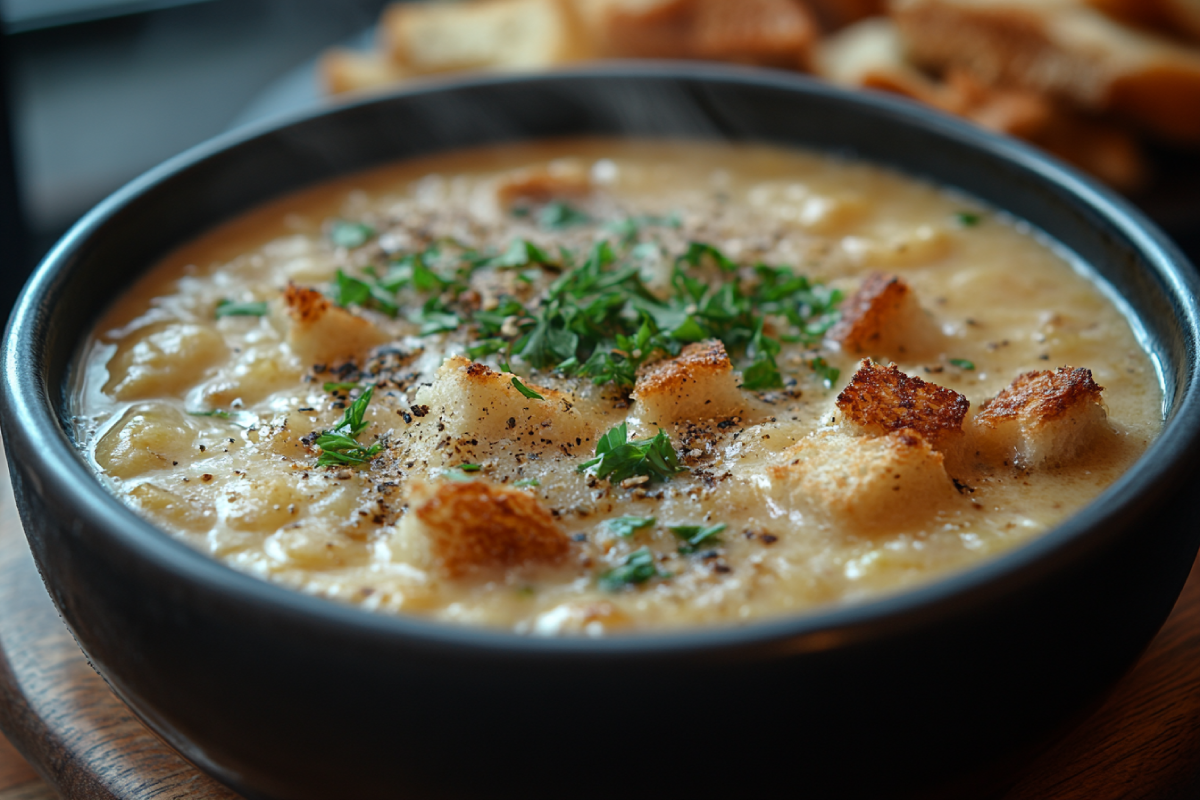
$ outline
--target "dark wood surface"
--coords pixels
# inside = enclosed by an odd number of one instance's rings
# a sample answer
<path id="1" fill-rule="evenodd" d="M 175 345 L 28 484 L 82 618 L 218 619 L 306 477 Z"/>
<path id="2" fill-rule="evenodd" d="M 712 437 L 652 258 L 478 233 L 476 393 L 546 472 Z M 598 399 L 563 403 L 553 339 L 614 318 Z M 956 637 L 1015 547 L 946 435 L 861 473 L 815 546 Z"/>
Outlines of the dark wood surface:
<path id="1" fill-rule="evenodd" d="M 0 456 L 0 727 L 29 763 L 10 748 L 0 746 L 0 800 L 47 800 L 57 794 L 72 800 L 185 800 L 237 800 L 238 796 L 198 771 L 135 719 L 88 664 L 56 612 L 35 569 L 16 514 L 6 465 Z M 1174 612 L 1145 655 L 1094 714 L 1053 747 L 1010 776 L 1002 800 L 1193 800 L 1200 797 L 1200 566 L 1194 570 Z"/>

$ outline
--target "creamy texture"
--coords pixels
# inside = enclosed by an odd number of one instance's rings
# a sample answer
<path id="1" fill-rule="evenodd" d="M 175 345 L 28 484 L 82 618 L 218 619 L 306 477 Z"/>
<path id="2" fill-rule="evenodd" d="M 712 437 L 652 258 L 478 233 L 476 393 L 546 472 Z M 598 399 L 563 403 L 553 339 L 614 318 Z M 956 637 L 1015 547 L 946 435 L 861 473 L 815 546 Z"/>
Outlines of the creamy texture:
<path id="1" fill-rule="evenodd" d="M 450 155 L 397 166 L 290 197 L 255 211 L 181 248 L 137 283 L 106 315 L 82 354 L 76 400 L 78 443 L 111 491 L 171 534 L 243 571 L 311 593 L 376 609 L 541 634 L 606 632 L 729 622 L 796 612 L 902 589 L 978 562 L 1042 533 L 1093 499 L 1142 453 L 1161 427 L 1161 394 L 1153 367 L 1124 317 L 1089 278 L 1022 226 L 972 201 L 876 167 L 769 147 L 574 140 Z M 547 399 L 517 395 L 497 353 L 482 357 L 479 375 L 443 362 L 477 340 L 471 327 L 423 336 L 406 315 L 438 292 L 400 289 L 398 317 L 354 306 L 351 313 L 369 321 L 357 360 L 345 359 L 337 332 L 306 330 L 282 297 L 288 283 L 327 291 L 338 269 L 359 278 L 439 239 L 498 254 L 522 238 L 555 255 L 561 245 L 583 255 L 599 236 L 628 251 L 610 222 L 645 214 L 662 218 L 636 231 L 637 265 L 653 293 L 668 293 L 672 261 L 694 241 L 711 243 L 743 267 L 738 280 L 753 283 L 752 264 L 783 265 L 851 295 L 874 270 L 899 276 L 925 311 L 930 335 L 902 352 L 850 352 L 833 342 L 785 343 L 777 359 L 786 387 L 747 393 L 730 372 L 689 373 L 657 395 L 646 382 L 634 393 L 536 369 L 510 355 L 512 372 Z M 1108 415 L 1061 456 L 1037 465 L 974 447 L 972 416 L 1023 372 L 1067 366 L 1090 368 Z M 834 402 L 864 355 L 966 396 L 968 434 L 936 448 L 883 440 L 849 424 Z M 496 507 L 544 539 L 524 541 L 498 561 L 456 569 L 440 539 L 449 520 L 470 516 L 445 493 L 441 530 L 415 518 L 442 486 L 466 477 L 531 498 Z M 668 480 L 610 482 L 576 470 L 594 453 L 596 438 L 625 420 L 632 439 L 666 432 L 686 469 Z M 325 390 L 326 381 L 376 386 L 359 443 L 380 443 L 380 453 L 363 465 L 319 467 L 315 435 L 336 427 L 357 390 Z M 925 475 L 894 498 L 863 482 L 860 490 L 805 464 L 876 450 L 890 459 L 889 441 Z M 485 308 L 511 296 L 531 311 L 559 272 L 529 266 L 476 270 L 467 300 Z M 563 197 L 595 222 L 550 231 L 538 221 L 546 196 Z M 644 547 L 653 555 L 654 577 L 619 588 L 603 578 Z M 334 219 L 368 222 L 379 235 L 358 248 L 336 247 L 328 236 Z M 669 525 L 727 526 L 689 553 Z M 266 301 L 267 315 L 215 317 L 221 300 Z M 605 521 L 626 514 L 657 520 L 622 537 Z M 818 356 L 841 372 L 831 388 L 809 364 Z M 695 268 L 707 280 L 729 279 L 710 265 Z M 751 359 L 731 346 L 734 368 L 745 368 Z M 786 335 L 788 325 L 768 317 L 767 331 Z"/>

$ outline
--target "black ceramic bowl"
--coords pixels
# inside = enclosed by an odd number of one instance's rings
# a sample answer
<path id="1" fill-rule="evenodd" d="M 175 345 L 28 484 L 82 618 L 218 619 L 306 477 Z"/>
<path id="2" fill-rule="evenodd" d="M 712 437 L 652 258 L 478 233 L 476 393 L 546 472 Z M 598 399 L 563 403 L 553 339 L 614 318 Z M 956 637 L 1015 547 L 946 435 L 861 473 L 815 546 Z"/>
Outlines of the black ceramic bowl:
<path id="1" fill-rule="evenodd" d="M 32 550 L 56 604 L 95 667 L 140 717 L 197 765 L 251 797 L 304 798 L 761 794 L 785 786 L 791 795 L 882 796 L 942 783 L 996 763 L 1072 718 L 1128 668 L 1166 618 L 1196 554 L 1200 526 L 1181 509 L 1181 488 L 1196 477 L 1200 426 L 1198 279 L 1173 246 L 1129 206 L 1084 178 L 1029 149 L 897 100 L 849 94 L 790 75 L 709 67 L 641 65 L 532 77 L 489 78 L 423 88 L 320 112 L 272 129 L 228 136 L 179 157 L 120 191 L 77 225 L 38 268 L 12 317 L 4 348 L 3 431 L 16 494 Z M 1165 432 L 1131 471 L 1066 524 L 998 559 L 900 596 L 742 627 L 601 640 L 539 639 L 380 615 L 302 595 L 235 572 L 161 533 L 104 491 L 72 446 L 65 394 L 76 350 L 100 313 L 135 277 L 180 242 L 265 200 L 322 180 L 399 158 L 492 142 L 583 134 L 756 140 L 830 150 L 884 164 L 966 192 L 1030 222 L 1095 266 L 1139 314 L 1164 380 Z"/>

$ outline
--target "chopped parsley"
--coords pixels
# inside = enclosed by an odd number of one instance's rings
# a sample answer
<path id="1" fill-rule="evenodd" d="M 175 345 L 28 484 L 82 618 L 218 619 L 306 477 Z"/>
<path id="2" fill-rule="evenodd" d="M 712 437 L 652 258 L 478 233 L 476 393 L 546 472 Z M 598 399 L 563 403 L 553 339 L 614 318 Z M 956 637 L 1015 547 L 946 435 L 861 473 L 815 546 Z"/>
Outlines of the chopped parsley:
<path id="1" fill-rule="evenodd" d="M 233 418 L 233 415 L 229 412 L 221 410 L 210 410 L 208 411 L 188 411 L 187 413 L 192 416 L 203 417 L 209 417 L 229 420 Z"/>
<path id="2" fill-rule="evenodd" d="M 358 388 L 359 384 L 356 382 L 325 382 L 323 386 L 324 391 L 329 392 L 336 392 L 349 391 Z"/>
<path id="3" fill-rule="evenodd" d="M 982 220 L 982 215 L 974 212 L 961 211 L 954 214 L 955 221 L 962 227 L 973 227 L 979 224 Z"/>
<path id="4" fill-rule="evenodd" d="M 333 223 L 329 231 L 329 238 L 334 247 L 343 247 L 349 249 L 355 249 L 364 245 L 376 235 L 375 229 L 367 224 L 338 220 Z"/>
<path id="5" fill-rule="evenodd" d="M 623 564 L 603 574 L 599 580 L 600 587 L 607 591 L 617 591 L 629 585 L 642 583 L 656 577 L 670 578 L 672 574 L 660 572 L 654 564 L 654 555 L 648 548 L 643 547 L 629 555 Z"/>
<path id="6" fill-rule="evenodd" d="M 482 466 L 477 464 L 466 463 L 464 464 L 458 465 L 458 468 L 464 472 L 477 472 L 482 470 Z"/>
<path id="7" fill-rule="evenodd" d="M 541 485 L 539 480 L 535 478 L 527 478 L 516 481 L 512 485 L 517 488 L 539 487 Z"/>
<path id="8" fill-rule="evenodd" d="M 610 519 L 605 522 L 605 526 L 613 533 L 622 537 L 630 537 L 639 529 L 652 526 L 656 523 L 656 517 L 621 516 L 621 517 Z"/>
<path id="9" fill-rule="evenodd" d="M 551 230 L 560 230 L 593 222 L 589 215 L 562 201 L 554 201 L 544 206 L 538 217 L 538 223 L 543 228 Z"/>
<path id="10" fill-rule="evenodd" d="M 838 379 L 840 375 L 840 370 L 828 364 L 824 358 L 820 357 L 816 357 L 808 362 L 811 369 L 822 381 L 826 389 L 831 389 Z"/>
<path id="11" fill-rule="evenodd" d="M 976 369 L 975 363 L 967 359 L 951 358 L 947 361 L 952 365 L 962 370 L 972 371 Z"/>
<path id="12" fill-rule="evenodd" d="M 237 302 L 224 299 L 217 303 L 215 310 L 215 318 L 238 316 L 265 316 L 268 312 L 268 305 L 266 301 L 248 302 Z"/>
<path id="13" fill-rule="evenodd" d="M 614 485 L 634 476 L 645 476 L 654 479 L 669 480 L 673 475 L 688 470 L 679 464 L 677 455 L 669 437 L 661 428 L 657 435 L 651 439 L 628 441 L 627 423 L 622 422 L 598 439 L 595 457 L 576 467 L 579 473 L 594 468 L 594 474 L 600 478 L 608 478 Z"/>
<path id="14" fill-rule="evenodd" d="M 678 551 L 682 554 L 690 554 L 695 552 L 704 544 L 714 544 L 719 543 L 717 535 L 726 529 L 727 524 L 722 523 L 710 526 L 690 525 L 669 526 L 670 530 L 686 542 L 680 546 Z"/>
<path id="15" fill-rule="evenodd" d="M 529 399 L 542 400 L 546 399 L 542 395 L 524 385 L 520 380 L 520 379 L 514 376 L 511 380 L 512 385 L 524 396 Z"/>
<path id="16" fill-rule="evenodd" d="M 390 293 L 378 283 L 370 283 L 348 275 L 339 269 L 336 274 L 333 290 L 333 300 L 342 307 L 357 305 L 375 309 L 392 316 L 396 316 L 398 309 L 394 293 Z"/>
<path id="17" fill-rule="evenodd" d="M 382 445 L 377 442 L 368 447 L 364 447 L 355 440 L 370 423 L 363 419 L 366 409 L 370 402 L 374 387 L 369 387 L 345 410 L 343 418 L 335 428 L 322 434 L 316 441 L 316 445 L 322 450 L 318 458 L 317 466 L 357 465 L 365 463 L 376 456 L 382 449 Z"/>

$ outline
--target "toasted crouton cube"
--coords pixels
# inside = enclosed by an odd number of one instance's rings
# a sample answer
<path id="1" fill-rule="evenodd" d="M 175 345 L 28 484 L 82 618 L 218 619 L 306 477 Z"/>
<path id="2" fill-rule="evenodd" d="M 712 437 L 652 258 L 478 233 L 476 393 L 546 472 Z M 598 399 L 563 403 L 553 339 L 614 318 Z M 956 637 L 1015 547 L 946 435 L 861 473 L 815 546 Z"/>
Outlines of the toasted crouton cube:
<path id="1" fill-rule="evenodd" d="M 914 61 L 937 71 L 958 67 L 973 73 L 984 84 L 1026 89 L 1062 99 L 1087 112 L 1113 112 L 1161 138 L 1185 144 L 1200 142 L 1200 53 L 1160 35 L 1124 26 L 1078 0 L 894 0 L 891 9 Z"/>
<path id="2" fill-rule="evenodd" d="M 414 484 L 409 495 L 409 511 L 402 523 L 403 535 L 425 539 L 434 568 L 453 580 L 479 575 L 493 575 L 508 569 L 526 566 L 559 564 L 567 557 L 571 546 L 567 535 L 558 527 L 550 513 L 528 492 L 495 485 L 479 480 L 461 482 L 447 481 L 436 485 Z"/>
<path id="3" fill-rule="evenodd" d="M 575 398 L 565 393 L 531 384 L 526 387 L 543 396 L 541 400 L 525 397 L 513 384 L 514 374 L 498 372 L 460 356 L 447 358 L 439 369 L 432 385 L 423 387 L 417 393 L 418 403 L 429 406 L 429 412 L 420 421 L 420 428 L 437 427 L 437 435 L 429 436 L 426 431 L 419 431 L 426 439 L 440 439 L 447 436 L 463 451 L 478 455 L 488 448 L 509 448 L 516 446 L 529 451 L 557 450 L 568 454 L 588 452 L 595 435 L 593 424 L 576 408 Z"/>
<path id="4" fill-rule="evenodd" d="M 422 74 L 468 69 L 531 70 L 590 57 L 591 52 L 578 30 L 564 0 L 478 0 L 477 2 L 395 3 L 385 11 L 380 25 L 383 48 L 396 63 L 415 73 Z"/>
<path id="5" fill-rule="evenodd" d="M 745 398 L 722 343 L 716 339 L 686 345 L 678 356 L 653 363 L 640 370 L 632 396 L 636 402 L 638 416 L 648 425 L 667 425 L 694 420 L 715 418 L 736 413 L 744 407 Z"/>
<path id="6" fill-rule="evenodd" d="M 944 340 L 944 336 L 930 315 L 920 305 L 913 290 L 899 276 L 872 272 L 863 282 L 857 291 L 843 303 L 841 320 L 828 332 L 827 338 L 840 344 L 843 349 L 853 353 L 885 356 L 900 359 L 904 357 L 919 358 L 939 351 Z"/>
<path id="7" fill-rule="evenodd" d="M 791 506 L 822 514 L 841 524 L 867 529 L 885 526 L 894 527 L 926 516 L 955 497 L 955 488 L 945 469 L 944 459 L 919 432 L 900 429 L 884 436 L 857 436 L 839 431 L 824 431 L 802 440 L 784 451 L 787 463 L 769 469 L 781 501 Z"/>
<path id="8" fill-rule="evenodd" d="M 958 105 L 937 81 L 923 73 L 908 61 L 899 32 L 894 22 L 886 18 L 871 18 L 853 25 L 821 41 L 814 53 L 813 66 L 814 72 L 832 82 L 852 88 L 870 88 L 902 95 L 953 112 L 959 111 Z"/>
<path id="9" fill-rule="evenodd" d="M 314 290 L 290 284 L 285 291 L 285 300 L 290 321 L 287 337 L 289 346 L 303 361 L 311 364 L 353 360 L 360 358 L 370 349 L 387 341 L 389 337 L 370 321 L 335 305 L 321 293 Z"/>
<path id="10" fill-rule="evenodd" d="M 546 166 L 520 169 L 503 176 L 498 181 L 495 198 L 502 209 L 507 210 L 518 206 L 539 205 L 558 199 L 578 199 L 586 196 L 592 189 L 590 172 L 581 161 L 571 159 L 555 160 Z"/>
<path id="11" fill-rule="evenodd" d="M 1053 371 L 1033 371 L 1022 374 L 994 398 L 986 402 L 972 421 L 973 441 L 984 457 L 1002 458 L 1018 467 L 1027 468 L 1063 464 L 1077 457 L 1107 427 L 1105 410 L 1101 396 L 1102 388 L 1094 382 L 1090 370 L 1065 366 Z"/>
<path id="12" fill-rule="evenodd" d="M 328 93 L 334 94 L 374 90 L 397 84 L 411 73 L 385 54 L 377 52 L 361 52 L 334 47 L 322 55 L 318 69 L 322 84 Z"/>
<path id="13" fill-rule="evenodd" d="M 810 49 L 817 37 L 817 26 L 806 6 L 795 0 L 739 0 L 735 3 L 724 0 L 574 0 L 585 27 L 593 33 L 599 53 L 606 56 L 654 58 L 710 59 L 796 68 L 807 63 Z"/>
<path id="14" fill-rule="evenodd" d="M 869 360 L 863 360 L 854 376 L 836 400 L 837 407 L 847 421 L 868 433 L 878 435 L 898 431 L 917 431 L 937 449 L 942 449 L 962 433 L 962 425 L 970 404 L 967 398 L 951 390 L 905 374 L 894 365 L 883 367 Z"/>

